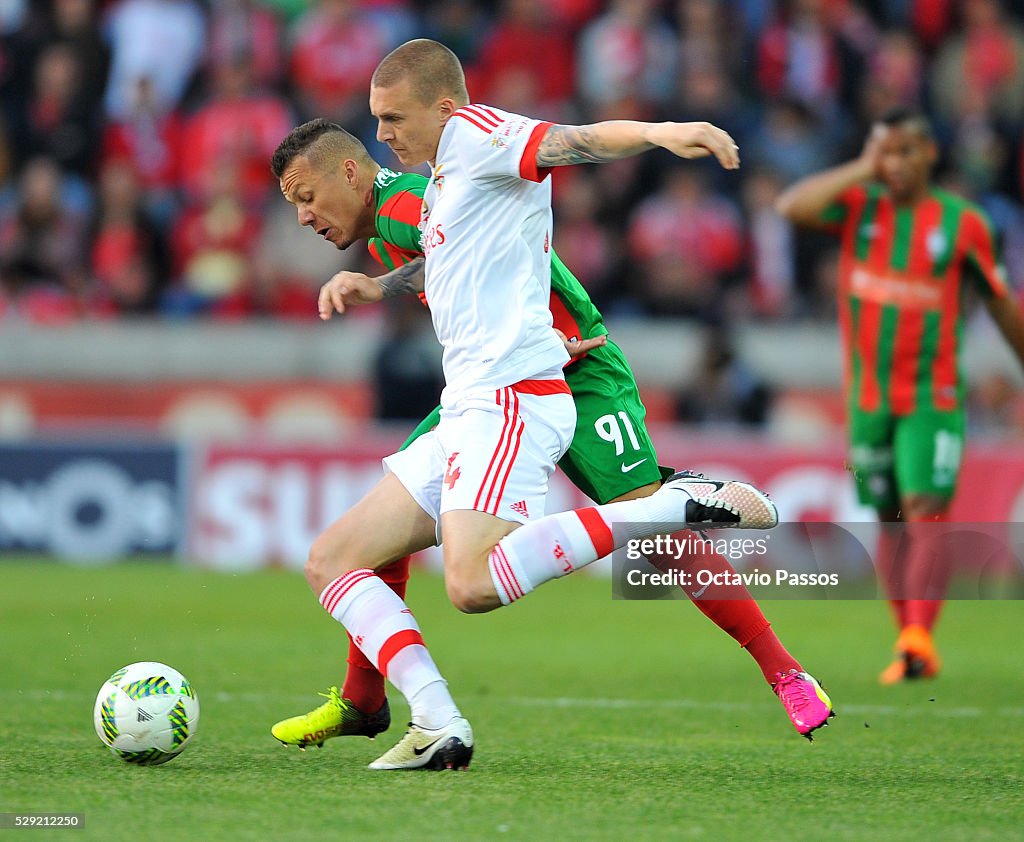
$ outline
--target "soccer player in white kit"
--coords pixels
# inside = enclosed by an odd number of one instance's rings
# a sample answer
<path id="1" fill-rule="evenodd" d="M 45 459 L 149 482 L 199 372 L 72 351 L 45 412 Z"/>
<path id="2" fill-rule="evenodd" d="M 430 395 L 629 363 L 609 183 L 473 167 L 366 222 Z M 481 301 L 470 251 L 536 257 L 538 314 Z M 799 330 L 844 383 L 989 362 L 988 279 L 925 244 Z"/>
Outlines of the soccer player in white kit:
<path id="1" fill-rule="evenodd" d="M 473 753 L 472 729 L 455 704 L 407 606 L 373 570 L 442 539 L 447 590 L 452 603 L 463 612 L 484 612 L 513 602 L 550 579 L 561 577 L 668 523 L 695 527 L 769 528 L 778 522 L 775 507 L 763 494 L 745 483 L 719 483 L 687 475 L 671 479 L 653 496 L 542 517 L 549 475 L 571 442 L 576 410 L 561 371 L 569 356 L 552 328 L 549 304 L 551 215 L 547 167 L 617 159 L 660 146 L 686 159 L 714 155 L 726 169 L 738 167 L 738 151 L 729 134 L 707 123 L 657 124 L 614 121 L 583 127 L 559 126 L 469 102 L 458 58 L 438 42 L 421 39 L 402 45 L 382 60 L 371 82 L 370 109 L 378 121 L 378 139 L 387 143 L 405 165 L 432 164 L 420 222 L 425 261 L 424 289 L 443 354 L 445 381 L 440 424 L 407 449 L 384 460 L 388 472 L 369 494 L 313 543 L 305 576 L 326 610 L 343 625 L 364 653 L 410 701 L 412 724 L 401 741 L 372 764 L 373 769 L 466 768 Z M 311 212 L 317 184 L 291 167 L 281 175 L 282 192 L 296 205 L 300 220 L 334 243 L 347 235 Z"/>

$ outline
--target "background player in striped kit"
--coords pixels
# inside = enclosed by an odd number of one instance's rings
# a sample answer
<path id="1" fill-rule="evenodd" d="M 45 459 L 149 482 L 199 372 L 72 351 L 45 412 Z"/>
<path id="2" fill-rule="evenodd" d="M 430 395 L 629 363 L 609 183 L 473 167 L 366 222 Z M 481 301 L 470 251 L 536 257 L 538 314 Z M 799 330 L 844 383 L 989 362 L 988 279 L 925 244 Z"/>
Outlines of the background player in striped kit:
<path id="1" fill-rule="evenodd" d="M 961 363 L 964 292 L 975 289 L 1016 356 L 1024 362 L 1024 320 L 1008 289 L 991 224 L 981 208 L 931 185 L 930 178 L 939 153 L 930 125 L 922 114 L 904 109 L 886 114 L 874 127 L 859 158 L 797 182 L 779 197 L 776 208 L 796 224 L 825 229 L 841 236 L 839 306 L 844 356 L 852 469 L 861 501 L 876 508 L 882 523 L 911 522 L 908 552 L 896 554 L 898 536 L 883 527 L 879 553 L 879 572 L 887 584 L 900 634 L 896 645 L 897 659 L 881 674 L 883 684 L 936 674 L 941 664 L 931 635 L 945 594 L 949 572 L 937 530 L 915 524 L 946 521 L 960 465 L 965 429 L 965 385 Z"/>
<path id="2" fill-rule="evenodd" d="M 563 369 L 578 409 L 574 442 L 558 464 L 587 496 L 601 504 L 651 495 L 673 471 L 660 466 L 644 421 L 646 414 L 630 367 L 616 343 L 585 345 L 608 337 L 602 317 L 585 290 L 552 250 L 551 305 L 554 327 L 573 342 L 570 352 L 575 356 Z M 340 244 L 366 236 L 371 254 L 390 271 L 421 260 L 419 217 L 427 178 L 415 173 L 397 173 L 374 162 L 359 141 L 339 126 L 319 118 L 296 128 L 281 144 L 283 151 L 272 169 L 283 173 L 285 155 L 296 155 L 307 163 L 315 157 L 323 161 L 322 172 L 310 177 L 320 183 L 318 207 L 301 221 L 313 228 L 336 228 Z M 693 587 L 686 592 L 701 611 L 748 650 L 784 704 L 797 730 L 808 735 L 817 721 L 809 718 L 799 680 L 790 677 L 804 670 L 783 646 L 744 586 Z M 331 687 L 325 703 L 310 713 L 276 723 L 272 733 L 282 741 L 303 746 L 341 735 L 374 735 L 387 729 L 390 719 L 383 676 L 350 639 L 348 662 L 350 667 L 342 693 Z M 342 271 L 321 288 L 320 316 L 407 292 L 394 273 L 378 278 Z M 670 559 L 659 563 L 691 567 L 694 571 L 735 572 L 725 557 L 710 552 L 678 562 Z M 409 570 L 407 556 L 380 569 L 377 575 L 404 599 Z M 419 424 L 402 449 L 439 424 L 440 406 Z"/>

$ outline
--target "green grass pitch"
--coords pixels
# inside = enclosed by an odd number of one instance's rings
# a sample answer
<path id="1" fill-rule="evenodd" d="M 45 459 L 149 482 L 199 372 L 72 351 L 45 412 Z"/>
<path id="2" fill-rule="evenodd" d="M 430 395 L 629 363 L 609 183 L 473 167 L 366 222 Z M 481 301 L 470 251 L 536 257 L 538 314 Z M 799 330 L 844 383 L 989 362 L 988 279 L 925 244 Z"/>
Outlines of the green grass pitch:
<path id="1" fill-rule="evenodd" d="M 608 581 L 582 576 L 545 587 L 516 607 L 482 616 L 460 616 L 447 602 L 438 576 L 416 575 L 409 596 L 436 659 L 477 735 L 477 753 L 468 773 L 374 773 L 364 766 L 401 736 L 408 709 L 393 691 L 394 723 L 383 737 L 334 739 L 321 750 L 284 749 L 269 734 L 271 723 L 319 703 L 316 691 L 341 680 L 344 638 L 297 574 L 279 571 L 234 575 L 143 563 L 88 569 L 46 563 L 0 562 L 0 811 L 84 812 L 85 829 L 47 832 L 79 839 L 197 838 L 202 839 L 682 839 L 972 840 L 1021 838 L 1024 815 L 1024 688 L 1021 602 L 954 602 L 947 606 L 938 637 L 946 666 L 939 680 L 890 688 L 876 685 L 894 635 L 885 605 L 878 602 L 774 602 L 764 607 L 783 641 L 830 690 L 840 715 L 810 744 L 797 736 L 750 658 L 686 602 L 612 602 Z M 100 684 L 116 668 L 138 660 L 166 661 L 191 679 L 203 706 L 198 737 L 182 756 L 163 766 L 143 769 L 122 763 L 99 743 L 92 725 L 92 705 Z"/>

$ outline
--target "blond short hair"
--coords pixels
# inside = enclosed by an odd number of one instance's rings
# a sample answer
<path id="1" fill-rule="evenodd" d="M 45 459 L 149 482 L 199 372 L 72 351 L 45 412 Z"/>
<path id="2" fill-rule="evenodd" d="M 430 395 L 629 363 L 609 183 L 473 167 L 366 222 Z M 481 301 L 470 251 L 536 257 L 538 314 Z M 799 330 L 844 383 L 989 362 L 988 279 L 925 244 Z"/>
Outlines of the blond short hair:
<path id="1" fill-rule="evenodd" d="M 439 42 L 428 39 L 415 39 L 400 45 L 383 59 L 374 72 L 371 82 L 372 87 L 390 87 L 404 79 L 408 79 L 414 96 L 420 104 L 429 105 L 444 97 L 450 97 L 460 106 L 470 103 L 463 69 L 456 55 L 448 48 Z"/>

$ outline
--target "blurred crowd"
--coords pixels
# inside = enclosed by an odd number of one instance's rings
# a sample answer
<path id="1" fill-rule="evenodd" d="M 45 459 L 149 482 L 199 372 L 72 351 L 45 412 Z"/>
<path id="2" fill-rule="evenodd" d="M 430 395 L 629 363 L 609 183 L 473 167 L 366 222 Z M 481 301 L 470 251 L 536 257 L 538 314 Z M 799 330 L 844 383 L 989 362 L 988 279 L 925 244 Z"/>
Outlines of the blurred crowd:
<path id="1" fill-rule="evenodd" d="M 577 123 L 609 118 L 711 120 L 737 138 L 744 163 L 739 174 L 653 154 L 598 167 L 562 169 L 555 176 L 556 247 L 608 316 L 689 316 L 713 325 L 748 320 L 832 319 L 835 308 L 834 244 L 794 233 L 771 207 L 779 190 L 800 176 L 857 155 L 872 119 L 895 105 L 922 105 L 934 119 L 943 150 L 940 183 L 980 202 L 995 218 L 1012 278 L 1024 277 L 1024 5 L 1004 0 L 374 0 L 0 0 L 0 318 L 44 322 L 150 313 L 171 317 L 314 317 L 311 292 L 341 265 L 364 266 L 365 254 L 338 255 L 298 228 L 267 167 L 270 154 L 293 124 L 317 115 L 337 120 L 364 139 L 381 164 L 398 166 L 388 150 L 376 144 L 367 102 L 369 75 L 386 52 L 411 36 L 437 37 L 461 56 L 473 99 L 552 120 Z"/>

